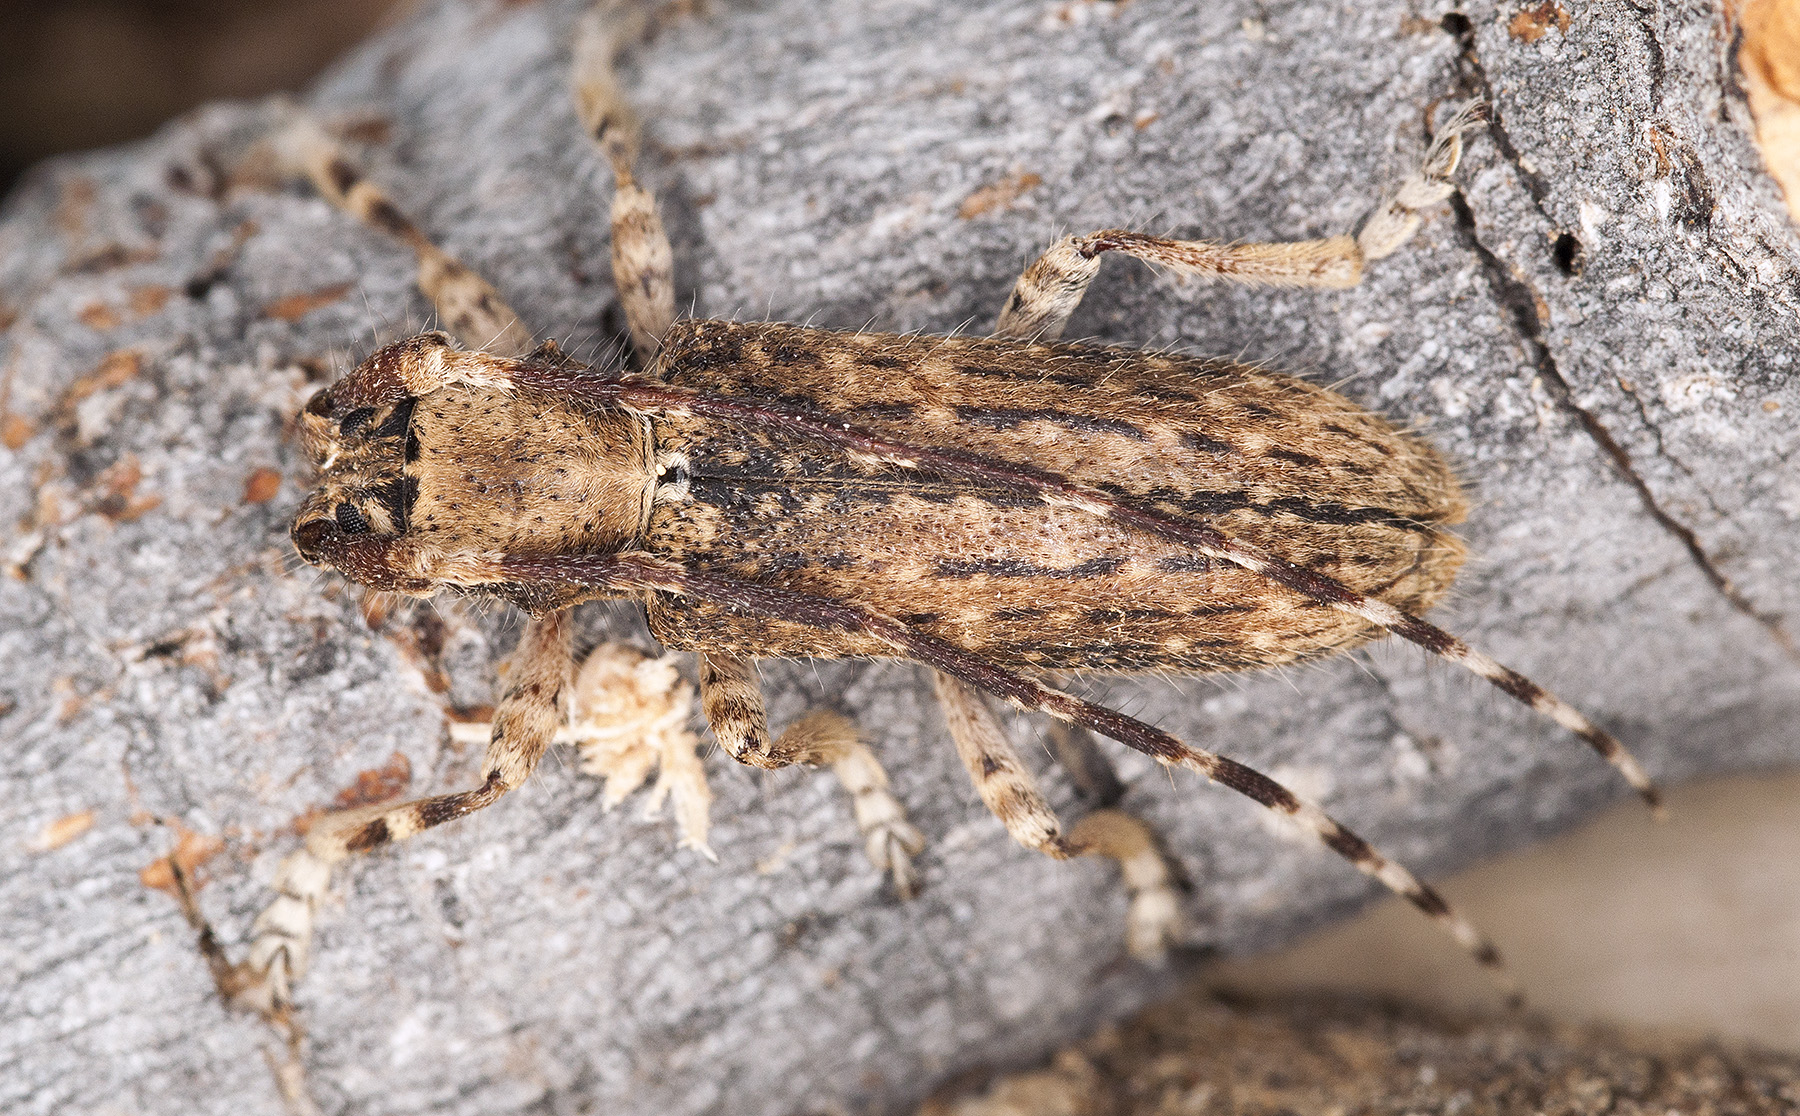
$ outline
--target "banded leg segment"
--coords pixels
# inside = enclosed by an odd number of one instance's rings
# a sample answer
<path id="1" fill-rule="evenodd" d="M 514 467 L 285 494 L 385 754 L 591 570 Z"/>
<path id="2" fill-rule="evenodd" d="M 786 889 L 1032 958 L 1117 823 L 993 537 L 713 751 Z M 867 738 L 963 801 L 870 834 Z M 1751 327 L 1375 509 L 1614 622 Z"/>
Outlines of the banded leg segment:
<path id="1" fill-rule="evenodd" d="M 1175 875 L 1149 825 L 1123 810 L 1102 808 L 1080 819 L 1065 839 L 1059 821 L 979 691 L 940 670 L 933 678 L 953 739 L 981 797 L 1019 844 L 1058 859 L 1079 855 L 1104 856 L 1119 862 L 1129 897 L 1126 938 L 1128 951 L 1139 960 L 1157 961 L 1180 934 L 1179 901 L 1174 888 Z M 1054 726 L 1075 750 L 1087 745 L 1071 773 L 1099 774 L 1098 790 L 1117 787 L 1117 779 L 1085 728 L 1059 721 Z"/>
<path id="2" fill-rule="evenodd" d="M 1234 244 L 1170 240 L 1114 228 L 1062 239 L 1024 270 L 1003 307 L 995 331 L 997 336 L 1048 341 L 1058 339 L 1099 269 L 1102 253 L 1119 252 L 1190 275 L 1253 285 L 1337 289 L 1360 283 L 1365 263 L 1391 255 L 1418 230 L 1422 208 L 1448 198 L 1454 189 L 1449 179 L 1461 157 L 1462 137 L 1483 119 L 1479 104 L 1464 108 L 1440 130 L 1418 167 L 1372 215 L 1357 234 L 1294 242 Z"/>
<path id="3" fill-rule="evenodd" d="M 655 591 L 710 601 L 733 609 L 832 631 L 855 631 L 879 641 L 901 657 L 916 660 L 970 688 L 1001 696 L 1023 710 L 1043 712 L 1110 737 L 1165 764 L 1191 769 L 1301 824 L 1324 845 L 1413 904 L 1442 927 L 1508 986 L 1497 949 L 1451 908 L 1437 892 L 1316 806 L 1267 776 L 1241 763 L 1186 743 L 1136 718 L 1079 698 L 1009 670 L 885 614 L 854 604 L 690 569 L 646 552 L 624 552 L 616 554 L 554 557 L 508 556 L 493 562 L 482 575 L 520 582 L 569 581 L 621 591 Z"/>
<path id="4" fill-rule="evenodd" d="M 777 769 L 796 762 L 794 758 L 777 756 L 772 748 L 766 713 L 754 660 L 747 656 L 703 653 L 698 655 L 701 708 L 714 735 L 729 756 L 741 763 L 767 769 Z"/>
<path id="5" fill-rule="evenodd" d="M 573 94 L 580 123 L 613 170 L 615 189 L 611 210 L 612 268 L 636 358 L 646 365 L 661 347 L 661 338 L 674 321 L 673 251 L 651 193 L 635 183 L 634 168 L 639 146 L 639 124 L 618 83 L 614 67 L 623 46 L 640 34 L 644 19 L 642 6 L 603 0 L 590 8 L 577 25 L 572 71 Z"/>
<path id="6" fill-rule="evenodd" d="M 522 356 L 533 348 L 532 337 L 520 318 L 491 285 L 463 263 L 437 246 L 380 191 L 344 154 L 315 119 L 296 109 L 288 123 L 272 137 L 271 146 L 283 174 L 308 177 L 322 196 L 359 219 L 399 239 L 414 250 L 419 264 L 418 285 L 434 305 L 440 320 L 451 329 L 463 344 L 507 356 Z"/>
<path id="7" fill-rule="evenodd" d="M 331 868 L 351 855 L 398 841 L 483 808 L 526 781 L 555 735 L 562 716 L 562 700 L 572 681 L 571 628 L 566 610 L 529 623 L 509 664 L 508 685 L 498 705 L 478 788 L 394 804 L 377 805 L 327 815 L 312 826 L 304 847 L 284 860 L 275 882 L 280 897 L 257 919 L 248 960 L 241 966 L 246 980 L 232 1001 L 274 1018 L 291 1004 L 291 988 L 307 967 L 314 913 L 327 891 Z"/>
<path id="8" fill-rule="evenodd" d="M 818 709 L 798 719 L 771 743 L 766 712 L 753 659 L 744 655 L 700 654 L 701 705 L 716 738 L 733 758 L 752 766 L 775 769 L 798 763 L 830 767 L 851 797 L 853 812 L 869 858 L 877 869 L 892 876 L 897 895 L 906 900 L 917 895 L 918 879 L 911 859 L 924 849 L 924 836 L 907 819 L 904 807 L 891 792 L 887 774 L 846 717 Z"/>
<path id="9" fill-rule="evenodd" d="M 1083 726 L 1055 719 L 1046 732 L 1052 754 L 1069 775 L 1079 794 L 1099 808 L 1077 820 L 1068 838 L 1079 854 L 1106 856 L 1119 862 L 1128 897 L 1126 942 L 1129 952 L 1140 960 L 1157 961 L 1180 939 L 1182 927 L 1179 890 L 1187 888 L 1186 878 L 1178 863 L 1170 857 L 1161 835 L 1148 822 L 1119 806 L 1126 789 L 1091 732 Z"/>
<path id="10" fill-rule="evenodd" d="M 908 821 L 903 804 L 892 794 L 887 774 L 848 718 L 827 710 L 813 710 L 788 727 L 777 742 L 777 751 L 794 756 L 796 762 L 830 767 L 851 798 L 854 817 L 865 842 L 865 854 L 878 871 L 891 876 L 897 897 L 907 901 L 917 896 L 920 883 L 912 859 L 924 850 L 924 835 Z"/>
<path id="11" fill-rule="evenodd" d="M 1142 819 L 1118 809 L 1100 809 L 1081 818 L 1070 831 L 1069 842 L 1079 854 L 1105 856 L 1119 862 L 1128 897 L 1126 942 L 1129 953 L 1141 960 L 1156 961 L 1180 938 L 1181 922 L 1177 878 L 1155 832 Z"/>
<path id="12" fill-rule="evenodd" d="M 1060 821 L 1044 797 L 1034 776 L 1029 770 L 980 692 L 942 669 L 933 672 L 935 690 L 957 751 L 982 801 L 1021 846 L 1061 860 L 1074 852 L 1063 838 Z"/>

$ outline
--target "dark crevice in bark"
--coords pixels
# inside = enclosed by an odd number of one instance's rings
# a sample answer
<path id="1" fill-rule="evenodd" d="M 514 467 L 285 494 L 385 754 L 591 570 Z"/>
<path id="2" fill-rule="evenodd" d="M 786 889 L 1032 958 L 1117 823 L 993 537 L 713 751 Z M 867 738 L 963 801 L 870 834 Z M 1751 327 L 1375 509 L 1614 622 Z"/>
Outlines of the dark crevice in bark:
<path id="1" fill-rule="evenodd" d="M 1660 113 L 1664 98 L 1664 86 L 1667 73 L 1666 55 L 1657 33 L 1656 21 L 1658 4 L 1653 3 L 1644 5 L 1632 3 L 1628 0 L 1624 5 L 1634 13 L 1643 32 L 1650 76 L 1649 100 L 1651 105 Z"/>
<path id="2" fill-rule="evenodd" d="M 1800 663 L 1800 648 L 1777 616 L 1761 610 L 1717 567 L 1692 528 L 1679 521 L 1661 506 L 1649 486 L 1637 472 L 1629 454 L 1598 418 L 1577 403 L 1544 338 L 1537 293 L 1481 241 L 1471 208 L 1460 193 L 1450 199 L 1461 231 L 1482 264 L 1498 303 L 1507 312 L 1543 383 L 1559 406 L 1572 415 L 1630 485 L 1651 517 L 1682 544 L 1703 574 L 1732 607 L 1762 625 L 1790 659 Z M 1524 159 L 1508 132 L 1494 96 L 1493 86 L 1476 49 L 1473 24 L 1465 17 L 1446 16 L 1442 26 L 1460 45 L 1458 64 L 1463 80 L 1488 104 L 1488 134 L 1533 201 L 1534 206 L 1554 230 L 1561 228 L 1546 206 L 1549 190 L 1544 178 Z M 1701 182 L 1707 194 L 1705 226 L 1710 226 L 1711 195 L 1702 173 Z M 1660 43 L 1655 41 L 1654 27 L 1644 26 L 1660 64 Z M 1661 444 L 1661 433 L 1645 414 L 1645 424 Z M 1699 167 L 1683 167 L 1691 177 Z"/>
<path id="3" fill-rule="evenodd" d="M 1654 456 L 1667 461 L 1693 482 L 1707 506 L 1720 520 L 1730 519 L 1732 514 L 1719 505 L 1713 494 L 1707 487 L 1704 479 L 1681 458 L 1668 448 L 1661 428 L 1651 416 L 1649 407 L 1634 386 L 1622 381 L 1620 386 L 1630 400 L 1642 423 L 1654 443 Z"/>
<path id="4" fill-rule="evenodd" d="M 1474 215 L 1465 198 L 1460 193 L 1449 199 L 1460 230 L 1483 269 L 1495 298 L 1511 322 L 1543 385 L 1560 408 L 1572 416 L 1636 493 L 1650 518 L 1680 542 L 1704 576 L 1733 608 L 1762 625 L 1789 658 L 1800 663 L 1800 648 L 1784 628 L 1779 617 L 1760 610 L 1715 564 L 1694 531 L 1664 509 L 1643 477 L 1636 470 L 1630 454 L 1595 415 L 1579 404 L 1543 337 L 1543 323 L 1538 310 L 1538 295 L 1480 239 Z"/>
<path id="5" fill-rule="evenodd" d="M 1486 106 L 1489 124 L 1488 134 L 1502 156 L 1513 169 L 1542 215 L 1555 227 L 1561 228 L 1544 207 L 1550 192 L 1544 178 L 1529 166 L 1513 143 L 1505 127 L 1493 87 L 1477 53 L 1473 26 L 1466 16 L 1453 12 L 1444 18 L 1442 25 L 1445 31 L 1457 40 L 1460 50 L 1458 65 L 1463 81 Z"/>

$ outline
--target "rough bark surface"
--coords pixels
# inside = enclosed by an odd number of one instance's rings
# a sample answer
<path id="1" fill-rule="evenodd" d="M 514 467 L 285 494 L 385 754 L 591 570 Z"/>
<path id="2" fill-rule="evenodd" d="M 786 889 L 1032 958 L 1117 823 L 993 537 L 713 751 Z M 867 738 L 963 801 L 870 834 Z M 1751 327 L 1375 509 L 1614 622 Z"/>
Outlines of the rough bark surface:
<path id="1" fill-rule="evenodd" d="M 1569 1116 L 1665 1116 L 1673 1112 L 1725 1116 L 1784 1116 L 1800 1105 L 1800 1058 L 1708 1043 L 1673 1044 L 1592 1028 L 1552 1027 L 1516 1019 L 1449 1019 L 1354 999 L 1304 998 L 1262 1003 L 1232 1002 L 1193 989 L 1057 1053 L 1047 1066 L 999 1079 L 953 1081 L 921 1108 L 919 1116 L 1279 1116 L 1312 1112 L 1365 1113 L 1374 1116 L 1506 1116 L 1523 1113 Z"/>
<path id="2" fill-rule="evenodd" d="M 1628 739 L 1663 780 L 1794 762 L 1800 506 L 1793 351 L 1800 245 L 1750 140 L 1725 28 L 1704 2 L 1551 4 L 966 2 L 765 0 L 671 22 L 632 55 L 626 78 L 649 132 L 644 172 L 673 226 L 682 304 L 708 315 L 927 332 L 986 327 L 1019 269 L 1058 233 L 1119 225 L 1228 240 L 1320 236 L 1350 228 L 1421 151 L 1425 110 L 1440 99 L 1491 94 L 1498 120 L 1459 173 L 1465 196 L 1356 290 L 1331 295 L 1208 289 L 1110 262 L 1068 335 L 1254 357 L 1315 377 L 1418 427 L 1454 456 L 1477 494 L 1471 567 L 1439 619 L 1573 700 Z M 173 902 L 139 877 L 175 840 L 152 816 L 225 842 L 199 898 L 229 943 L 242 941 L 297 818 L 401 753 L 417 790 L 465 784 L 479 757 L 448 742 L 445 708 L 483 705 L 518 625 L 508 614 L 417 608 L 374 630 L 340 581 L 297 568 L 284 534 L 308 471 L 285 425 L 313 384 L 428 317 L 405 252 L 302 190 L 209 192 L 209 170 L 262 126 L 257 107 L 215 105 L 139 144 L 40 167 L 0 217 L 0 531 L 18 575 L 0 580 L 0 781 L 0 1108 L 8 1112 L 279 1112 L 257 1025 L 224 1015 Z M 822 701 L 857 716 L 929 838 L 922 899 L 892 902 L 864 860 L 843 795 L 823 773 L 751 774 L 714 755 L 716 865 L 675 848 L 671 822 L 600 810 L 600 788 L 557 761 L 495 809 L 343 871 L 302 994 L 314 1091 L 328 1113 L 891 1111 L 967 1066 L 1031 1057 L 1166 987 L 1167 976 L 1123 961 L 1117 876 L 1097 863 L 1055 864 L 1013 848 L 967 787 L 918 669 L 898 663 L 781 663 L 764 668 L 777 725 Z M 323 112 L 370 111 L 368 166 L 421 225 L 490 278 L 536 327 L 592 350 L 619 329 L 607 272 L 606 175 L 576 129 L 564 82 L 572 4 L 432 4 L 353 54 L 308 95 Z M 1090 690 L 1135 714 L 1282 775 L 1428 876 L 1560 830 L 1623 793 L 1607 769 L 1556 729 L 1408 647 L 1388 646 L 1279 677 L 1096 680 Z M 1158 823 L 1199 886 L 1189 910 L 1195 944 L 1231 952 L 1267 947 L 1357 907 L 1371 887 L 1332 856 L 1290 839 L 1248 803 L 1124 756 L 1131 805 Z M 594 610 L 587 633 L 641 631 L 627 614 Z"/>

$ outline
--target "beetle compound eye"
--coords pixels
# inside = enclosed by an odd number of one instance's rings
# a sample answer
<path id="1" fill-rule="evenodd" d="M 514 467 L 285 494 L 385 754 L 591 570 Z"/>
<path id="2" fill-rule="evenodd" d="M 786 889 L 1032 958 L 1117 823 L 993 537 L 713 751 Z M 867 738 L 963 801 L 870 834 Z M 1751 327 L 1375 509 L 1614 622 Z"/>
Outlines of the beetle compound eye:
<path id="1" fill-rule="evenodd" d="M 374 413 L 374 407 L 360 407 L 345 415 L 339 422 L 339 433 L 343 436 L 352 435 L 367 425 Z"/>
<path id="2" fill-rule="evenodd" d="M 335 508 L 334 517 L 340 530 L 347 535 L 364 535 L 370 532 L 370 524 L 366 516 L 350 503 L 341 503 Z"/>

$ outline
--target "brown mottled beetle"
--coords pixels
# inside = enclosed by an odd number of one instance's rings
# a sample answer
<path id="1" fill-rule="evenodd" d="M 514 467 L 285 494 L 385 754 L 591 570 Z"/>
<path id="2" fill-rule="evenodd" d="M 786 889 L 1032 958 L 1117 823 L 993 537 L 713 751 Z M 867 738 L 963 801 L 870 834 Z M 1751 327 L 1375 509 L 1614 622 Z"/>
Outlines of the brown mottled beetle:
<path id="1" fill-rule="evenodd" d="M 982 698 L 983 692 L 1118 740 L 1167 764 L 1194 769 L 1302 823 L 1339 854 L 1415 903 L 1491 966 L 1498 954 L 1431 889 L 1310 804 L 1262 774 L 1050 685 L 1062 670 L 1213 672 L 1259 668 L 1340 652 L 1391 631 L 1470 669 L 1587 740 L 1654 803 L 1650 781 L 1616 740 L 1544 690 L 1417 617 L 1448 590 L 1464 552 L 1449 530 L 1466 512 L 1458 481 L 1435 450 L 1329 390 L 1243 364 L 1055 342 L 1106 252 L 1117 251 L 1210 279 L 1322 287 L 1346 287 L 1413 235 L 1421 209 L 1445 198 L 1473 110 L 1443 126 L 1419 167 L 1355 235 L 1289 244 L 1220 246 L 1111 231 L 1061 240 L 1022 274 L 991 339 L 830 332 L 787 325 L 674 320 L 668 244 L 650 196 L 631 179 L 636 131 L 611 75 L 616 37 L 589 19 L 576 52 L 576 95 L 582 118 L 615 170 L 613 265 L 641 370 L 593 370 L 531 340 L 493 289 L 428 241 L 302 117 L 275 144 L 281 158 L 345 208 L 414 246 L 423 285 L 456 335 L 489 351 L 462 350 L 446 333 L 428 333 L 385 347 L 305 407 L 300 430 L 323 475 L 292 527 L 301 556 L 370 587 L 423 597 L 446 589 L 509 601 L 534 617 L 514 657 L 477 788 L 328 816 L 287 863 L 234 992 L 279 1017 L 304 963 L 313 912 L 333 862 L 483 808 L 523 782 L 557 733 L 572 674 L 567 609 L 601 597 L 643 601 L 652 632 L 668 647 L 698 654 L 702 709 L 727 753 L 755 766 L 832 762 L 853 793 L 871 855 L 907 893 L 919 840 L 871 759 L 849 761 L 855 733 L 841 718 L 811 718 L 771 740 L 753 670 L 758 656 L 900 656 L 931 666 L 956 745 L 983 798 L 1022 844 L 1057 857 L 1094 851 L 1120 860 L 1133 894 L 1132 947 L 1151 953 L 1175 925 L 1167 870 L 1140 822 L 1104 809 L 1065 834 Z"/>

